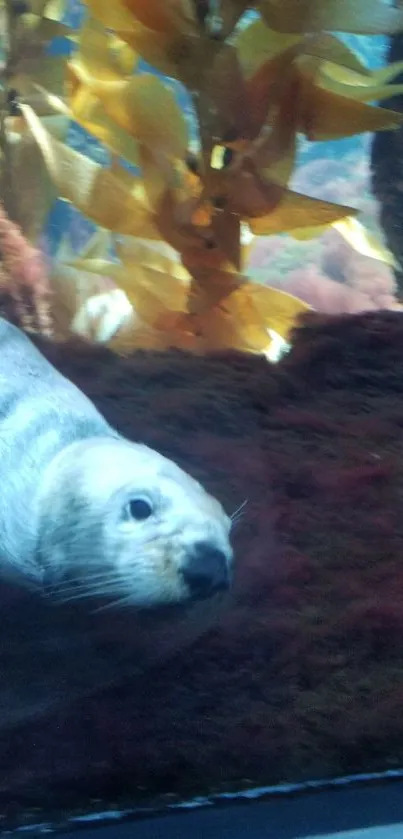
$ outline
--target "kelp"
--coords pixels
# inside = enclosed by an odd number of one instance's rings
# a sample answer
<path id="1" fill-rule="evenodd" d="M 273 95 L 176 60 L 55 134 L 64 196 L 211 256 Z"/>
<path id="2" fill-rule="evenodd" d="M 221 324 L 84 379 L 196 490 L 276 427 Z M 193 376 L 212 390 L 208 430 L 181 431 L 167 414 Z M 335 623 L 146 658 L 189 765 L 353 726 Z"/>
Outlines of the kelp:
<path id="1" fill-rule="evenodd" d="M 64 26 L 66 2 L 34 0 L 29 9 L 5 0 L 0 5 L 6 22 L 2 120 L 3 192 L 7 209 L 18 219 L 17 185 L 26 181 L 37 225 L 22 224 L 25 234 L 34 239 L 55 197 L 70 203 L 107 235 L 108 245 L 98 259 L 78 254 L 73 270 L 97 274 L 124 291 L 134 308 L 133 334 L 124 336 L 125 345 L 139 346 L 139 335 L 147 334 L 146 346 L 179 346 L 199 352 L 229 347 L 258 353 L 267 352 L 272 339 L 286 339 L 298 315 L 307 308 L 302 302 L 278 290 L 254 285 L 244 274 L 246 252 L 245 237 L 287 233 L 304 239 L 333 224 L 357 250 L 390 263 L 390 254 L 371 239 L 356 217 L 355 209 L 302 195 L 290 188 L 299 136 L 315 141 L 335 140 L 369 131 L 391 130 L 402 125 L 403 115 L 371 103 L 401 93 L 402 85 L 392 83 L 401 66 L 372 71 L 332 32 L 337 31 L 376 35 L 403 30 L 403 10 L 388 7 L 380 0 L 226 0 L 212 3 L 184 0 L 86 0 L 86 18 L 78 31 Z M 78 125 L 103 144 L 110 156 L 110 163 L 105 166 L 70 148 L 65 139 L 70 126 Z M 192 137 L 188 117 L 178 105 L 174 85 L 184 85 L 191 99 L 197 138 Z M 62 57 L 49 54 L 48 44 L 60 35 L 71 45 Z M 25 145 L 31 148 L 29 172 L 24 170 L 24 154 L 14 154 Z M 255 9 L 255 19 L 243 25 L 244 12 Z M 32 154 L 38 162 L 32 175 Z"/>

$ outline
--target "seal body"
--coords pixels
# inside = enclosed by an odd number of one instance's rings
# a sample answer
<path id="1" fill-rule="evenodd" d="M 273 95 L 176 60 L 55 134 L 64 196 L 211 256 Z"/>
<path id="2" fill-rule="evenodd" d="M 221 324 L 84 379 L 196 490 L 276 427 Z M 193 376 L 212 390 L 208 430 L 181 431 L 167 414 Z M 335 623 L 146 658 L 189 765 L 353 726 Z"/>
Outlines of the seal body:
<path id="1" fill-rule="evenodd" d="M 2 598 L 0 605 L 1 650 L 15 650 L 16 656 L 8 659 L 10 676 L 7 688 L 0 688 L 0 719 L 11 724 L 45 708 L 67 691 L 74 696 L 147 666 L 177 648 L 197 636 L 210 618 L 215 616 L 218 604 L 229 588 L 232 574 L 231 522 L 219 502 L 208 494 L 201 485 L 169 459 L 143 445 L 126 440 L 111 428 L 89 399 L 51 365 L 21 330 L 0 318 L 0 582 Z M 7 668 L 0 649 L 0 667 Z"/>

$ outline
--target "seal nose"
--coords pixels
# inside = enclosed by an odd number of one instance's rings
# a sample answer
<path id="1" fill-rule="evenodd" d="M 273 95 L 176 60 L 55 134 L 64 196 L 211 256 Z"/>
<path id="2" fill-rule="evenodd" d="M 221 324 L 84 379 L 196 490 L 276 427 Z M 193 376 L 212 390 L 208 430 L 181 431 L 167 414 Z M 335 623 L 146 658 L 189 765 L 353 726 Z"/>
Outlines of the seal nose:
<path id="1" fill-rule="evenodd" d="M 183 577 L 189 588 L 192 596 L 198 599 L 206 598 L 219 590 L 224 590 L 229 588 L 230 580 L 227 558 L 224 552 L 211 543 L 207 542 L 200 542 L 195 545 L 193 552 L 189 556 L 186 566 L 182 570 Z"/>

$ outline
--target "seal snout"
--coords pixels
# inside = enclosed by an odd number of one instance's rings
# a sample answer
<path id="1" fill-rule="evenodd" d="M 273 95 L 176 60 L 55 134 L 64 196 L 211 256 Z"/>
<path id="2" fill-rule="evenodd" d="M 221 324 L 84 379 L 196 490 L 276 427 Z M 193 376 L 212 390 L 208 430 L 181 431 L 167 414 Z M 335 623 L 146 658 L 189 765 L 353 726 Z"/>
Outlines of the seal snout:
<path id="1" fill-rule="evenodd" d="M 196 599 L 202 599 L 207 598 L 220 591 L 224 591 L 228 589 L 231 581 L 229 567 L 228 557 L 225 552 L 212 543 L 206 541 L 196 543 L 191 552 L 189 552 L 186 563 L 182 570 L 183 577 L 189 589 L 191 596 Z"/>

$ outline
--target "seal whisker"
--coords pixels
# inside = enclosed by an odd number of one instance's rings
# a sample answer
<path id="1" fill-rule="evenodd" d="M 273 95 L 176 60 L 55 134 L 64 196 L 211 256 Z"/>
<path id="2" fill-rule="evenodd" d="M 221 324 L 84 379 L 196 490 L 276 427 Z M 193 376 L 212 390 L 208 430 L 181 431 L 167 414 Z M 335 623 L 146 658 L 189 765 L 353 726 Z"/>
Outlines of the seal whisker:
<path id="1" fill-rule="evenodd" d="M 56 596 L 57 602 L 61 604 L 65 604 L 77 602 L 81 600 L 92 599 L 96 597 L 100 597 L 109 596 L 113 593 L 108 590 L 102 590 L 98 592 L 91 590 L 87 590 L 78 595 L 69 597 L 64 597 L 60 598 Z"/>
<path id="2" fill-rule="evenodd" d="M 108 590 L 108 591 L 113 589 L 114 585 L 118 588 L 116 585 L 116 580 L 110 579 L 111 580 L 100 581 L 94 584 L 91 580 L 81 584 L 77 583 L 70 586 L 59 586 L 55 584 L 47 586 L 44 590 L 44 594 L 48 596 L 73 596 L 80 593 L 89 590 L 93 591 L 103 589 Z"/>
<path id="3" fill-rule="evenodd" d="M 124 597 L 107 604 L 101 606 L 92 611 L 93 614 L 95 614 L 106 611 L 116 608 L 119 608 L 133 605 L 133 601 L 130 595 L 125 597 Z"/>
<path id="4" fill-rule="evenodd" d="M 241 512 L 245 507 L 248 503 L 249 499 L 245 499 L 239 506 L 231 515 L 230 517 L 232 521 L 238 517 Z"/>
<path id="5" fill-rule="evenodd" d="M 233 525 L 234 525 L 239 522 L 239 520 L 243 517 L 244 513 L 244 509 L 245 507 L 248 503 L 248 499 L 245 499 L 237 509 L 232 513 L 230 517 L 232 524 Z"/>
<path id="6" fill-rule="evenodd" d="M 50 583 L 45 585 L 44 589 L 52 589 L 56 587 L 58 591 L 70 590 L 77 586 L 82 586 L 82 578 L 78 577 L 74 578 L 69 578 L 64 584 Z M 110 572 L 101 574 L 91 574 L 87 576 L 86 583 L 87 585 L 95 583 L 102 583 L 112 581 L 116 581 L 116 574 L 115 570 Z"/>
<path id="7" fill-rule="evenodd" d="M 52 595 L 52 599 L 56 599 L 59 603 L 67 603 L 89 598 L 93 598 L 98 596 L 111 595 L 115 593 L 119 593 L 120 589 L 115 591 L 108 588 L 104 588 L 96 589 L 88 587 L 89 588 L 84 588 L 80 591 L 70 594 L 59 594 L 56 590 Z"/>
<path id="8" fill-rule="evenodd" d="M 115 582 L 115 585 L 108 585 L 100 584 L 95 586 L 88 583 L 86 583 L 81 586 L 69 590 L 67 589 L 61 592 L 56 588 L 53 594 L 60 602 L 66 603 L 85 598 L 119 593 L 125 588 L 123 582 Z"/>

